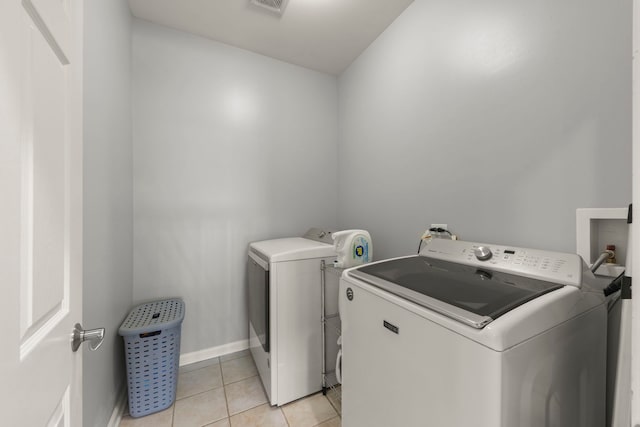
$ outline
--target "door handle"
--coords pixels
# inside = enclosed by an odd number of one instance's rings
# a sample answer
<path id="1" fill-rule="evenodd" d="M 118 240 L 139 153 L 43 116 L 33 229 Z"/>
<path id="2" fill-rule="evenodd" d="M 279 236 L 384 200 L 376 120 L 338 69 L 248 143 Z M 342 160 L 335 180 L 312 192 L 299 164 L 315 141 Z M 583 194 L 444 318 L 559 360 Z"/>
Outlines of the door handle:
<path id="1" fill-rule="evenodd" d="M 98 349 L 102 344 L 104 339 L 105 332 L 105 328 L 99 328 L 88 330 L 84 330 L 80 324 L 76 323 L 73 331 L 72 340 L 72 351 L 76 352 L 82 343 L 88 340 L 90 345 L 90 350 L 94 351 Z"/>

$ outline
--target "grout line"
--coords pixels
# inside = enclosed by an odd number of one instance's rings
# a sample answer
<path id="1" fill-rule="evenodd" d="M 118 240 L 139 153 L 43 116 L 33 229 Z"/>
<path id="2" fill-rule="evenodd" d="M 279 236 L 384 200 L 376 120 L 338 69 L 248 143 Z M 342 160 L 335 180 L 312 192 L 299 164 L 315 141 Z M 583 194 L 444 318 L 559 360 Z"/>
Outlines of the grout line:
<path id="1" fill-rule="evenodd" d="M 219 356 L 217 363 L 218 363 L 220 371 L 222 383 L 221 387 L 216 387 L 188 396 L 183 397 L 180 399 L 176 399 L 176 403 L 179 400 L 183 400 L 189 398 L 214 390 L 216 390 L 222 387 L 223 390 L 227 412 L 227 417 L 213 422 L 218 422 L 226 419 L 231 426 L 231 417 L 226 387 L 230 385 L 251 379 L 259 376 L 258 372 L 254 375 L 225 384 L 224 376 L 224 372 L 222 368 L 222 364 L 228 362 L 244 358 L 251 358 L 250 354 L 229 359 L 223 362 Z M 251 408 L 249 408 L 232 415 L 234 416 L 253 410 L 261 406 L 266 405 L 271 410 L 271 406 L 268 397 L 261 382 L 261 386 L 266 400 L 267 401 Z M 275 408 L 279 410 L 285 420 L 286 424 L 290 427 L 291 425 L 285 413 L 282 409 L 282 407 L 276 406 Z M 216 363 L 211 363 L 211 364 L 185 373 L 195 372 L 195 371 L 213 366 Z M 174 404 L 174 414 L 172 414 L 172 426 L 175 419 L 175 402 Z"/>
<path id="2" fill-rule="evenodd" d="M 332 399 L 329 399 L 328 394 L 334 390 L 332 388 L 325 396 L 329 402 L 332 407 L 333 407 L 337 414 L 337 416 L 341 416 L 341 410 L 338 410 L 337 406 L 333 403 Z M 341 405 L 341 395 L 339 400 L 340 402 L 340 407 Z M 335 391 L 333 392 L 337 394 L 337 391 Z M 336 400 L 338 400 L 337 397 Z"/>
<path id="3" fill-rule="evenodd" d="M 255 363 L 254 362 L 253 366 L 255 369 L 256 373 L 247 377 L 234 381 L 227 383 L 225 383 L 224 376 L 224 369 L 222 369 L 222 364 L 220 364 L 220 370 L 222 373 L 222 384 L 225 385 L 233 384 L 259 375 L 258 368 L 255 367 Z M 250 359 L 253 364 L 253 359 L 251 359 L 251 355 L 247 356 L 239 357 L 237 359 L 233 359 L 225 361 L 224 363 L 230 362 L 234 360 L 238 360 L 246 358 L 250 358 Z"/>
<path id="4" fill-rule="evenodd" d="M 271 406 L 267 395 L 265 391 L 260 381 L 260 385 L 262 390 L 264 394 L 265 402 L 260 403 L 255 406 L 245 409 L 237 413 L 231 414 L 229 408 L 228 409 L 229 417 L 234 416 L 239 414 L 256 408 L 265 404 L 269 404 L 269 406 Z M 246 378 L 249 379 L 257 377 L 258 376 L 253 376 L 253 377 Z M 226 396 L 226 385 L 225 387 L 225 398 Z M 237 382 L 235 383 L 230 383 L 232 384 L 236 384 Z M 228 405 L 228 401 L 227 399 L 227 403 Z M 243 381 L 245 380 L 240 380 Z"/>
<path id="5" fill-rule="evenodd" d="M 191 395 L 185 396 L 182 397 L 178 399 L 178 398 L 175 399 L 176 401 L 181 400 L 188 398 L 210 391 L 215 390 L 221 387 L 224 387 L 224 383 L 222 377 L 222 371 L 221 367 L 219 367 L 220 375 L 220 377 L 222 384 L 221 386 L 209 388 L 205 390 Z M 194 370 L 187 373 L 195 372 L 198 370 Z M 176 393 L 177 395 L 177 391 L 176 389 Z M 209 365 L 212 366 L 214 365 Z M 207 368 L 209 367 L 208 365 Z"/>
<path id="6" fill-rule="evenodd" d="M 252 354 L 247 354 L 249 355 L 246 355 L 223 361 L 220 362 L 221 366 L 224 363 L 226 363 L 238 360 L 247 358 L 251 360 L 253 365 L 255 366 L 255 364 L 251 355 Z"/>
<path id="7" fill-rule="evenodd" d="M 278 406 L 278 408 L 281 412 L 284 418 L 286 423 L 287 423 L 287 426 L 291 426 L 291 423 L 289 421 L 285 411 L 283 410 L 281 406 Z M 290 403 L 283 405 L 285 406 L 289 404 Z"/>
<path id="8" fill-rule="evenodd" d="M 203 363 L 203 361 L 194 363 L 195 364 L 186 365 L 182 367 L 179 368 L 179 375 L 182 374 L 186 374 L 210 367 L 216 365 L 220 365 L 220 361 L 219 358 L 215 358 L 218 359 L 216 362 L 212 362 L 207 364 L 203 364 L 203 365 L 197 368 L 189 369 L 188 367 L 192 365 L 199 364 Z"/>
<path id="9" fill-rule="evenodd" d="M 227 394 L 226 385 L 224 385 L 224 380 L 223 383 L 223 391 L 225 399 L 226 408 L 227 412 L 227 419 L 229 420 L 229 424 L 231 424 L 230 419 L 231 416 L 229 408 L 229 404 Z"/>
<path id="10" fill-rule="evenodd" d="M 239 382 L 245 381 L 252 378 L 259 376 L 260 375 L 256 374 L 242 379 L 225 384 L 224 385 L 225 387 L 229 385 L 238 383 Z M 266 393 L 265 394 L 266 396 Z"/>
<path id="11" fill-rule="evenodd" d="M 179 399 L 176 399 L 174 403 L 180 401 L 197 396 L 215 390 L 225 387 L 223 386 L 225 385 L 217 387 L 212 388 L 187 396 L 185 396 Z"/>
<path id="12" fill-rule="evenodd" d="M 224 370 L 222 368 L 222 362 L 220 362 L 220 367 L 221 379 L 224 387 L 225 384 L 226 386 L 225 382 L 224 377 Z"/>
<path id="13" fill-rule="evenodd" d="M 319 423 L 312 427 L 317 427 L 329 421 L 331 421 L 337 418 L 341 418 L 338 416 L 335 416 Z M 341 419 L 340 420 L 340 426 L 341 424 Z"/>
<path id="14" fill-rule="evenodd" d="M 290 402 L 284 405 L 285 406 L 299 402 L 317 395 L 321 395 L 328 402 L 330 406 L 335 412 L 335 414 L 329 418 L 313 426 L 316 427 L 321 424 L 331 420 L 335 418 L 340 418 L 340 426 L 341 424 L 342 415 L 332 403 L 330 399 L 329 399 L 327 395 L 322 395 L 320 391 L 307 396 L 305 396 L 292 402 Z M 278 407 L 282 412 L 289 427 L 290 426 L 289 421 L 284 410 L 282 410 L 282 407 Z"/>
<path id="15" fill-rule="evenodd" d="M 270 409 L 274 408 L 271 406 L 269 401 L 267 399 L 267 402 L 265 402 L 251 408 L 246 409 L 235 414 L 232 416 L 236 416 L 255 409 L 265 405 Z M 283 417 L 287 423 L 288 426 L 290 426 L 285 414 L 281 407 L 277 406 L 274 407 L 282 413 Z M 230 420 L 231 416 L 229 416 Z"/>
<path id="16" fill-rule="evenodd" d="M 229 420 L 229 425 L 230 423 L 230 419 L 227 400 L 226 397 L 226 390 L 223 390 L 223 394 L 225 395 L 225 403 L 227 406 L 227 417 L 224 417 L 220 419 L 212 421 L 202 425 L 201 427 L 207 426 L 207 425 L 211 424 L 216 423 L 225 419 Z M 173 405 L 172 422 L 172 427 L 175 427 L 175 409 L 177 401 L 178 400 L 176 400 Z M 192 397 L 209 392 L 221 388 L 225 388 L 223 387 L 218 387 L 198 393 L 188 397 Z M 181 399 L 182 400 L 185 398 Z"/>
<path id="17" fill-rule="evenodd" d="M 247 350 L 241 350 L 243 351 L 233 353 L 226 355 L 218 356 L 220 363 L 238 359 L 243 357 L 247 357 L 252 355 L 250 353 L 244 354 L 239 354 Z M 226 360 L 222 361 L 222 357 L 229 357 Z M 230 356 L 235 355 L 237 355 L 235 357 L 231 357 Z"/>

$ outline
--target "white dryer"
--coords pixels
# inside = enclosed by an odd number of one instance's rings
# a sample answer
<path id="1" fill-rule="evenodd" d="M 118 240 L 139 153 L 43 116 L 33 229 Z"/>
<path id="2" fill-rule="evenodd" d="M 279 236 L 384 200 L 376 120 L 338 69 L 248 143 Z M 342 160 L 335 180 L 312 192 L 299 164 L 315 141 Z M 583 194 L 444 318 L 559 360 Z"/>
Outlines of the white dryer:
<path id="1" fill-rule="evenodd" d="M 322 335 L 321 312 L 321 260 L 331 264 L 336 258 L 331 231 L 312 228 L 302 237 L 276 239 L 251 243 L 248 253 L 249 311 L 249 347 L 271 405 L 281 405 L 316 392 L 322 389 Z"/>
<path id="2" fill-rule="evenodd" d="M 339 302 L 342 321 L 342 426 L 347 427 L 375 426 L 484 427 L 601 427 L 605 424 L 606 327 L 607 313 L 605 299 L 596 279 L 577 255 L 467 242 L 435 239 L 418 255 L 383 261 L 345 271 L 341 277 Z"/>

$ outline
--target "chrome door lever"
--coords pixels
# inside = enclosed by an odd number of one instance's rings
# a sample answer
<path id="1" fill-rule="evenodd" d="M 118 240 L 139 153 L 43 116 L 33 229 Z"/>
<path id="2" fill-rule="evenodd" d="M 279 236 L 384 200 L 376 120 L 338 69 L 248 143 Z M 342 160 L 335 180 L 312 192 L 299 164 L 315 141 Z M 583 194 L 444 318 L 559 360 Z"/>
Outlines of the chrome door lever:
<path id="1" fill-rule="evenodd" d="M 76 352 L 80 346 L 84 341 L 89 341 L 90 345 L 90 350 L 94 351 L 98 349 L 102 344 L 104 339 L 105 332 L 105 328 L 100 328 L 89 330 L 84 330 L 80 324 L 76 323 L 73 331 L 72 342 L 72 351 Z"/>

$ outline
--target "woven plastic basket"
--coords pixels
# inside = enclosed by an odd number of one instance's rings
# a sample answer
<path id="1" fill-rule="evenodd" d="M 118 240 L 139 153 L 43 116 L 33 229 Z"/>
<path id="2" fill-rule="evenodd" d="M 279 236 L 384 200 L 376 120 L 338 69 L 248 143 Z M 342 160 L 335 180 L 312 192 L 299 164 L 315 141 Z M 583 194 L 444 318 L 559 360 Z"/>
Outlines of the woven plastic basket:
<path id="1" fill-rule="evenodd" d="M 181 326 L 184 317 L 185 309 L 183 301 L 179 299 L 170 299 L 143 304 L 136 307 L 131 311 L 119 329 L 119 334 L 124 338 L 129 400 L 129 412 L 132 417 L 139 417 L 163 410 L 172 405 L 175 399 L 178 375 L 180 348 Z"/>

